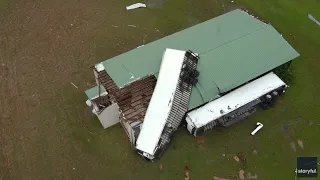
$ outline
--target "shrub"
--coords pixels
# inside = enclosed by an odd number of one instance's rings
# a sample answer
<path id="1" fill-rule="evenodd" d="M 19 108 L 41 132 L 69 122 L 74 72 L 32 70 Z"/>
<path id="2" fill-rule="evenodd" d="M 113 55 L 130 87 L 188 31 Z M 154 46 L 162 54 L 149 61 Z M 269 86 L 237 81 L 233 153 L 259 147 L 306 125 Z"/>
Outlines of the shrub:
<path id="1" fill-rule="evenodd" d="M 281 78 L 284 82 L 288 84 L 288 85 L 293 83 L 294 79 L 294 76 L 292 66 L 290 66 L 291 61 L 290 63 L 289 61 L 288 63 L 286 63 L 276 68 L 273 72 Z"/>

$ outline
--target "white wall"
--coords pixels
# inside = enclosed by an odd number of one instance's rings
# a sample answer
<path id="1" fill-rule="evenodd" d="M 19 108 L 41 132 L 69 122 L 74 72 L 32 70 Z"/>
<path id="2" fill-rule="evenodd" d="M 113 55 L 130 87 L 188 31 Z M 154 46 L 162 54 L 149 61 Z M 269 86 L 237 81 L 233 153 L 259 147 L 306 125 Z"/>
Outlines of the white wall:
<path id="1" fill-rule="evenodd" d="M 98 79 L 98 74 L 94 69 L 93 71 L 95 78 L 96 83 L 99 87 L 99 83 L 97 77 Z"/>
<path id="2" fill-rule="evenodd" d="M 98 115 L 97 116 L 101 123 L 104 128 L 105 129 L 114 125 L 118 123 L 119 123 L 119 107 L 117 103 L 114 103 L 106 108 Z"/>

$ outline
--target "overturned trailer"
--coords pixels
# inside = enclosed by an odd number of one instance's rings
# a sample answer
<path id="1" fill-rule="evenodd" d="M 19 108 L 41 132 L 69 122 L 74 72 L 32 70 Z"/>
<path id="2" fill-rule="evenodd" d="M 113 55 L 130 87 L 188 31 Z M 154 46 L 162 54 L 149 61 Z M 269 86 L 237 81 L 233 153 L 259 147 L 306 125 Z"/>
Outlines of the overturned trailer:
<path id="1" fill-rule="evenodd" d="M 143 125 L 136 143 L 136 148 L 139 154 L 148 159 L 160 158 L 170 141 L 172 135 L 178 128 L 186 112 L 187 112 L 192 89 L 192 86 L 196 84 L 199 74 L 196 67 L 199 57 L 190 51 L 187 52 L 179 50 L 170 49 L 166 49 L 164 53 L 157 82 L 145 116 Z"/>
<path id="2" fill-rule="evenodd" d="M 198 136 L 219 125 L 227 127 L 252 113 L 257 105 L 268 106 L 270 100 L 281 94 L 288 86 L 271 72 L 276 68 L 295 59 L 299 54 L 290 45 L 273 27 L 240 10 L 235 10 L 218 17 L 155 41 L 99 63 L 92 67 L 97 86 L 86 91 L 88 99 L 87 103 L 91 110 L 98 118 L 105 129 L 120 123 L 128 137 L 133 148 L 146 159 L 160 158 L 181 122 L 186 122 L 188 129 L 194 136 Z"/>
<path id="3" fill-rule="evenodd" d="M 272 72 L 267 74 L 234 90 L 227 94 L 213 101 L 208 103 L 203 106 L 191 111 L 187 113 L 186 118 L 187 129 L 192 135 L 197 136 L 202 136 L 210 130 L 218 126 L 228 127 L 237 122 L 249 116 L 255 112 L 258 105 L 265 107 L 272 105 L 276 101 L 278 97 L 282 95 L 288 87 L 279 77 Z"/>

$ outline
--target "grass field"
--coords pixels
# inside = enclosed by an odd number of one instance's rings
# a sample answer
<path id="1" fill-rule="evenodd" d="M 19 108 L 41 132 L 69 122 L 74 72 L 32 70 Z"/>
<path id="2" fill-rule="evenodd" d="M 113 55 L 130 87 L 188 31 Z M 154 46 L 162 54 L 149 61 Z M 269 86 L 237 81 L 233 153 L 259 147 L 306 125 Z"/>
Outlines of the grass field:
<path id="1" fill-rule="evenodd" d="M 0 179 L 88 179 L 93 180 L 108 179 L 131 180 L 150 179 L 184 179 L 186 165 L 190 170 L 190 179 L 211 180 L 215 176 L 228 179 L 239 179 L 239 171 L 244 169 L 246 178 L 249 173 L 256 174 L 258 180 L 284 180 L 295 179 L 296 156 L 320 156 L 320 100 L 319 91 L 320 65 L 319 60 L 320 34 L 319 27 L 306 16 L 310 13 L 320 21 L 320 2 L 316 0 L 267 0 L 235 0 L 235 2 L 219 0 L 187 1 L 180 0 L 170 1 L 147 0 L 152 9 L 140 9 L 128 12 L 124 7 L 136 1 L 130 0 L 118 1 L 114 0 L 96 1 L 89 0 L 49 1 L 36 0 L 28 1 L 24 0 L 18 1 L 0 0 L 0 103 L 1 107 L 0 112 Z M 244 7 L 272 24 L 301 55 L 293 64 L 294 80 L 283 101 L 273 109 L 259 112 L 248 119 L 227 129 L 210 132 L 200 144 L 182 128 L 176 135 L 172 145 L 160 161 L 152 163 L 146 163 L 132 150 L 120 125 L 104 130 L 93 116 L 87 112 L 85 102 L 86 98 L 83 91 L 94 85 L 94 77 L 88 66 L 169 34 L 214 17 L 237 7 Z M 262 122 L 265 127 L 255 137 L 249 136 L 257 121 Z M 247 160 L 246 164 L 236 162 L 232 157 L 242 152 Z M 301 140 L 304 144 L 304 148 L 300 148 L 296 140 Z M 71 82 L 77 85 L 78 89 L 72 87 Z M 292 147 L 293 142 L 296 147 L 296 152 Z M 135 25 L 135 28 L 127 25 Z"/>

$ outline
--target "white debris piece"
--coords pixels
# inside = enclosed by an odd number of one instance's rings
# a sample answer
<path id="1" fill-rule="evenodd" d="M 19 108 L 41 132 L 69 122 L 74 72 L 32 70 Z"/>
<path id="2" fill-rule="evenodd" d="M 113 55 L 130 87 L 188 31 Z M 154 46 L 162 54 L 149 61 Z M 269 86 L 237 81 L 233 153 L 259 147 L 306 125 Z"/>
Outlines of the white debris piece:
<path id="1" fill-rule="evenodd" d="M 92 102 L 88 99 L 86 102 L 86 104 L 90 107 L 92 104 Z"/>
<path id="2" fill-rule="evenodd" d="M 92 113 L 96 115 L 97 115 L 97 111 L 94 109 L 92 109 Z"/>
<path id="3" fill-rule="evenodd" d="M 134 25 L 127 25 L 130 27 L 137 27 Z"/>
<path id="4" fill-rule="evenodd" d="M 314 22 L 318 25 L 320 26 L 320 22 L 315 19 L 311 14 L 308 14 L 308 18 Z"/>
<path id="5" fill-rule="evenodd" d="M 138 46 L 137 48 L 143 47 L 145 45 L 140 45 L 142 46 Z"/>
<path id="6" fill-rule="evenodd" d="M 78 88 L 75 84 L 71 82 L 71 83 L 74 87 L 78 89 Z"/>
<path id="7" fill-rule="evenodd" d="M 257 126 L 259 126 L 253 131 L 252 131 L 251 135 L 255 135 L 263 126 L 263 124 L 259 122 L 257 122 Z"/>
<path id="8" fill-rule="evenodd" d="M 105 69 L 103 64 L 101 63 L 97 64 L 96 63 L 95 67 L 98 72 L 100 72 Z"/>
<path id="9" fill-rule="evenodd" d="M 146 7 L 146 5 L 142 3 L 137 3 L 126 7 L 127 10 L 130 10 L 143 7 Z"/>

